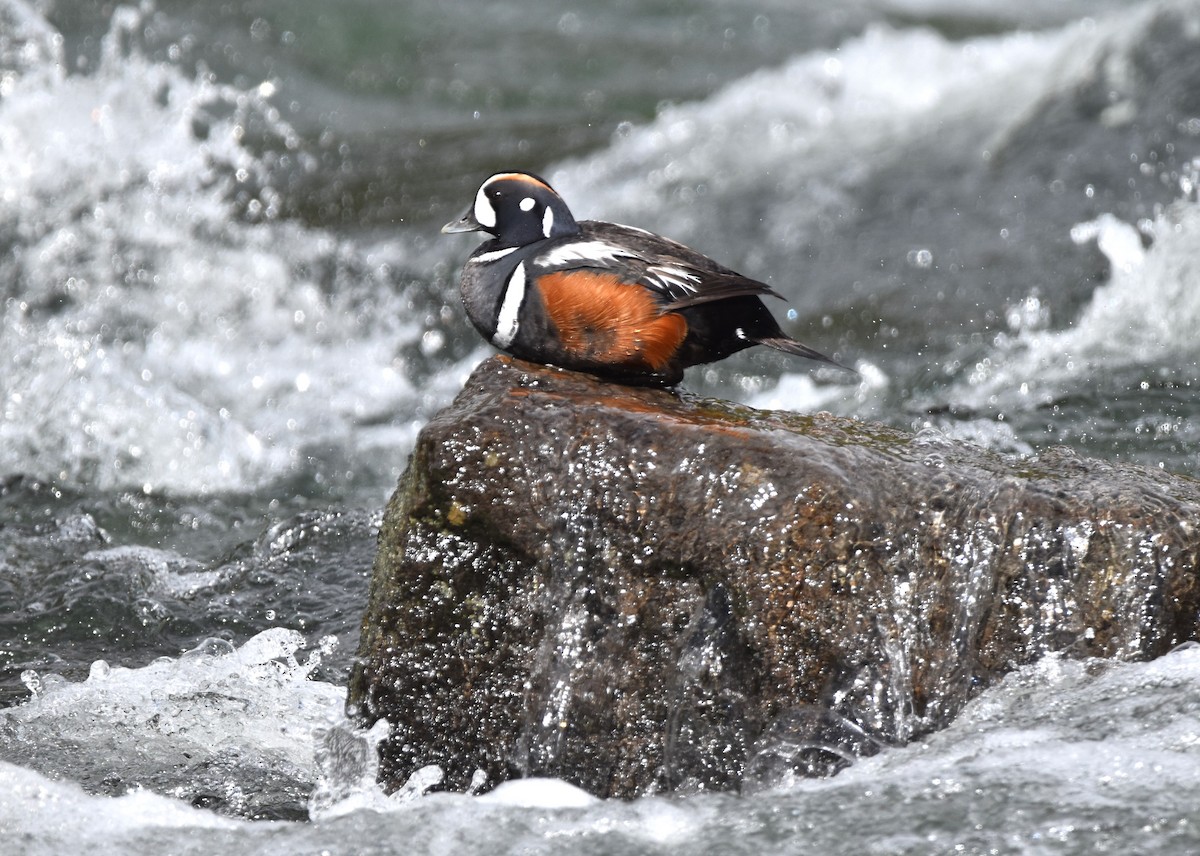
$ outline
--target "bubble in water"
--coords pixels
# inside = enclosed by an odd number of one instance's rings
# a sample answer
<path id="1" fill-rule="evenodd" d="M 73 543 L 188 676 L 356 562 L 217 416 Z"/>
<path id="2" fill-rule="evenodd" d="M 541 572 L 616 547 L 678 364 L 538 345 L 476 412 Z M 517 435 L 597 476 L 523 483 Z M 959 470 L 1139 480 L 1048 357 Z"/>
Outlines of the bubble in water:
<path id="1" fill-rule="evenodd" d="M 920 269 L 930 269 L 933 265 L 933 253 L 928 249 L 922 248 L 909 251 L 906 258 L 907 263 L 912 267 Z"/>
<path id="2" fill-rule="evenodd" d="M 1039 294 L 1035 291 L 1018 302 L 1007 307 L 1005 313 L 1005 320 L 1011 332 L 1019 332 L 1023 330 L 1032 330 L 1043 329 L 1049 325 L 1050 317 L 1049 309 L 1040 298 Z"/>
<path id="3" fill-rule="evenodd" d="M 202 640 L 198 645 L 181 655 L 180 661 L 209 660 L 224 657 L 233 653 L 235 649 L 232 643 L 220 638 L 210 637 Z"/>

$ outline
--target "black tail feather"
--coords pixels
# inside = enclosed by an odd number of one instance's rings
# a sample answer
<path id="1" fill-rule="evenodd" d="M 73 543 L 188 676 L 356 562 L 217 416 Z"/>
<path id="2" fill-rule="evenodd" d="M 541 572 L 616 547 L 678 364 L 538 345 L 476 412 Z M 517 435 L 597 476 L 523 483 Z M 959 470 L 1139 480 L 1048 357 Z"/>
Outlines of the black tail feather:
<path id="1" fill-rule="evenodd" d="M 857 375 L 857 371 L 796 340 L 786 336 L 781 336 L 757 338 L 753 339 L 754 342 L 786 353 L 820 362 L 827 363 Z"/>

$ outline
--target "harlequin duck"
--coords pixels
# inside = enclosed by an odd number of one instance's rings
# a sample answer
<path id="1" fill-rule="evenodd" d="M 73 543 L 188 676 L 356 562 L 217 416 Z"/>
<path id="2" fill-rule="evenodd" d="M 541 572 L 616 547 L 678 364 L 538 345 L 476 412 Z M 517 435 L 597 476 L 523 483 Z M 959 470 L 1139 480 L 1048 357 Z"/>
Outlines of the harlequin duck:
<path id="1" fill-rule="evenodd" d="M 790 354 L 845 367 L 783 333 L 759 296 L 779 296 L 770 286 L 737 273 L 686 246 L 641 229 L 600 221 L 576 221 L 564 201 L 542 177 L 516 171 L 493 174 L 482 184 L 468 213 L 443 227 L 442 233 L 485 231 L 494 237 L 479 246 L 466 262 L 461 277 L 462 299 L 471 322 L 491 344 L 519 358 L 581 371 L 632 384 L 677 385 L 688 366 L 717 361 L 753 345 L 765 345 Z"/>

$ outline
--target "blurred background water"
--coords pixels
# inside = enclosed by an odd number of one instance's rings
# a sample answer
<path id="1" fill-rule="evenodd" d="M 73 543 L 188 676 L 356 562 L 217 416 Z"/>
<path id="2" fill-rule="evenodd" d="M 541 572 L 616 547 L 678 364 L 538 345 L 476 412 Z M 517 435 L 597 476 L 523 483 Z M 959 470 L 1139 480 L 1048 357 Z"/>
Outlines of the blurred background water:
<path id="1" fill-rule="evenodd" d="M 751 800 L 730 796 L 569 808 L 566 786 L 535 796 L 536 810 L 449 796 L 390 803 L 320 752 L 322 734 L 341 733 L 340 708 L 381 510 L 419 429 L 490 350 L 464 321 L 455 280 L 473 240 L 437 235 L 493 170 L 527 167 L 548 176 L 580 217 L 617 220 L 668 234 L 774 286 L 789 302 L 773 307 L 791 334 L 860 368 L 861 383 L 762 351 L 689 372 L 687 388 L 764 407 L 835 412 L 940 432 L 1018 456 L 1055 444 L 1196 476 L 1200 431 L 1200 3 L 903 0 L 615 3 L 249 0 L 219 4 L 167 0 L 134 8 L 101 2 L 0 0 L 0 706 L 0 827 L 23 853 L 88 847 L 98 852 L 388 852 L 405 839 L 419 852 L 1179 852 L 1200 850 L 1191 808 L 1197 800 L 1196 656 L 1188 649 L 1149 666 L 1079 667 L 1051 661 L 987 692 L 960 725 L 922 746 L 886 753 L 834 779 Z"/>

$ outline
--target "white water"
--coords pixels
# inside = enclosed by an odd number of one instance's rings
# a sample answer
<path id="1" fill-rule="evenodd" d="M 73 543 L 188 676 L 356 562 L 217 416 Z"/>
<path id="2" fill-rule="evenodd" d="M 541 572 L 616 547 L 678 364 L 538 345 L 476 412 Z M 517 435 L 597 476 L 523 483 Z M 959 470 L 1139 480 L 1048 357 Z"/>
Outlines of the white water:
<path id="1" fill-rule="evenodd" d="M 929 30 L 896 30 L 878 25 L 834 50 L 801 56 L 780 68 L 760 71 L 732 84 L 705 101 L 667 108 L 647 127 L 624 127 L 607 150 L 553 171 L 550 176 L 567 199 L 582 199 L 575 214 L 638 224 L 691 243 L 697 234 L 721 237 L 720 256 L 746 272 L 757 271 L 789 298 L 816 285 L 790 282 L 782 273 L 796 262 L 791 252 L 809 242 L 819 242 L 832 226 L 853 214 L 853 188 L 879 170 L 907 168 L 892 159 L 941 134 L 960 135 L 982 164 L 1039 99 L 1070 86 L 1105 38 L 1092 23 L 1044 33 L 1023 33 L 953 42 Z"/>
<path id="2" fill-rule="evenodd" d="M 271 82 L 243 92 L 147 59 L 127 42 L 143 21 L 140 14 L 126 7 L 116 14 L 96 70 L 66 77 L 59 37 L 46 31 L 28 70 L 6 75 L 0 107 L 0 228 L 19 239 L 0 271 L 11 296 L 0 322 L 0 469 L 103 489 L 128 487 L 198 493 L 247 489 L 302 467 L 310 450 L 344 446 L 349 464 L 379 445 L 404 447 L 429 408 L 444 404 L 466 372 L 451 370 L 421 390 L 413 388 L 403 349 L 418 346 L 424 331 L 397 281 L 404 254 L 399 243 L 365 248 L 326 232 L 272 219 L 274 199 L 264 164 L 241 143 L 250 126 L 269 129 L 287 158 L 306 163 L 292 132 L 270 104 Z M 397 412 L 414 414 L 408 424 L 388 418 Z M 252 221 L 236 213 L 241 198 Z"/>
<path id="3" fill-rule="evenodd" d="M 1174 375 L 1181 366 L 1195 369 L 1200 359 L 1200 341 L 1194 333 L 1200 326 L 1200 204 L 1196 200 L 1194 178 L 1185 178 L 1181 199 L 1138 228 L 1108 215 L 1072 228 L 1072 238 L 1080 243 L 1094 241 L 1112 265 L 1111 280 L 1098 288 L 1078 319 L 1061 331 L 1017 326 L 1012 337 L 999 337 L 994 350 L 978 363 L 950 395 L 956 400 L 981 408 L 1028 409 L 1051 404 L 1121 367 L 1141 367 L 1146 384 Z M 1151 241 L 1149 248 L 1143 247 L 1143 236 Z M 1200 173 L 1200 162 L 1191 175 Z"/>
<path id="4" fill-rule="evenodd" d="M 314 681 L 296 635 L 272 630 L 231 651 L 220 644 L 138 669 L 98 666 L 84 683 L 28 678 L 38 697 L 0 714 L 0 837 L 14 853 L 534 853 L 1198 853 L 1200 654 L 1187 648 L 1151 664 L 1044 662 L 985 692 L 951 728 L 922 743 L 865 760 L 836 777 L 766 794 L 593 803 L 561 782 L 520 783 L 485 798 L 445 795 L 386 797 L 372 785 L 367 756 L 330 753 L 330 734 L 369 748 L 341 717 L 345 688 Z M 242 144 L 247 126 L 268 127 L 284 156 L 305 159 L 271 105 L 271 83 L 240 90 L 190 76 L 121 45 L 137 14 L 125 12 L 98 68 L 68 77 L 59 40 L 28 6 L 8 0 L 32 39 L 0 72 L 0 228 L 17 240 L 0 258 L 0 472 L 25 472 L 101 491 L 133 488 L 190 493 L 256 489 L 325 455 L 348 470 L 375 456 L 398 468 L 419 424 L 450 397 L 484 349 L 413 382 L 415 357 L 443 353 L 438 324 L 408 294 L 403 268 L 420 251 L 422 269 L 463 259 L 461 244 L 417 251 L 403 234 L 371 245 L 275 218 L 267 166 Z M 786 281 L 796 245 L 821 242 L 868 163 L 885 161 L 893 149 L 957 133 L 982 156 L 1042 100 L 1070 87 L 1106 39 L 1141 22 L 1140 12 L 1109 22 L 1083 22 L 1058 31 L 952 41 L 931 33 L 876 27 L 843 45 L 747 77 L 700 103 L 670 107 L 646 127 L 623 127 L 609 148 L 549 173 L 581 215 L 626 220 L 688 240 L 707 233 L 706 251 L 773 282 L 807 313 L 827 306 Z M 1079 240 L 1098 240 L 1115 272 L 1077 319 L 1046 318 L 1036 293 L 1012 307 L 1012 329 L 933 401 L 1009 410 L 1035 409 L 1084 383 L 1101 367 L 1196 362 L 1198 223 L 1194 189 L 1181 187 L 1177 205 L 1138 227 L 1155 236 L 1148 250 L 1132 240 L 1134 226 L 1107 218 L 1076 226 Z M 758 405 L 879 415 L 880 398 L 895 386 L 891 368 L 863 362 L 861 385 L 834 388 L 791 373 L 769 390 L 760 377 L 731 390 Z M 298 800 L 311 787 L 313 823 L 245 821 L 187 804 L 201 792 L 235 813 Z M 1029 444 L 1001 422 L 955 423 L 955 433 L 1010 451 L 1029 452 Z M 917 267 L 932 262 L 915 243 L 899 256 Z M 832 285 L 867 291 L 866 281 Z"/>
<path id="5" fill-rule="evenodd" d="M 44 679 L 29 671 L 22 678 L 33 693 L 32 701 L 5 712 L 7 757 L 84 782 L 94 789 L 122 791 L 133 783 L 186 799 L 205 788 L 239 814 L 252 812 L 259 797 L 253 788 L 290 787 L 291 782 L 313 782 L 313 736 L 318 729 L 336 723 L 344 689 L 305 678 L 321 660 L 318 652 L 301 664 L 294 657 L 304 638 L 294 631 L 278 628 L 262 632 L 240 648 L 212 639 L 176 660 L 165 658 L 138 669 L 111 666 L 103 661 L 94 662 L 88 679 L 74 684 L 52 674 Z"/>
<path id="6" fill-rule="evenodd" d="M 466 358 L 435 363 L 446 347 L 443 323 L 410 290 L 406 264 L 425 271 L 459 262 L 467 250 L 449 239 L 430 251 L 403 234 L 365 245 L 323 230 L 277 220 L 270 162 L 315 169 L 272 104 L 273 82 L 239 90 L 146 58 L 130 43 L 142 17 L 128 8 L 117 14 L 98 65 L 87 74 L 66 75 L 60 38 L 18 0 L 4 4 L 31 34 L 3 79 L 0 107 L 0 227 L 18 239 L 0 268 L 9 296 L 0 323 L 0 471 L 29 473 L 61 483 L 190 493 L 247 490 L 308 468 L 313 458 L 336 479 L 403 457 L 423 420 L 448 401 L 486 348 L 460 349 Z M 837 304 L 846 288 L 855 294 L 889 286 L 882 282 L 791 282 L 798 247 L 820 248 L 827 231 L 848 216 L 854 188 L 893 156 L 954 134 L 984 162 L 1040 101 L 1073 86 L 1102 49 L 1142 24 L 1145 12 L 1050 31 L 951 41 L 930 31 L 875 27 L 833 50 L 800 56 L 782 67 L 752 74 L 699 103 L 668 107 L 646 127 L 623 126 L 607 149 L 550 171 L 579 215 L 630 221 L 688 241 L 705 234 L 704 250 L 779 287 L 804 314 Z M 1115 306 L 1104 321 L 1096 308 L 1068 334 L 1032 333 L 1014 349 L 1006 340 L 948 392 L 949 405 L 1019 407 L 1052 398 L 1102 355 L 1129 306 Z M 1184 203 L 1155 222 L 1158 243 L 1135 273 L 1119 269 L 1107 292 L 1137 292 L 1142 326 L 1126 353 L 1152 360 L 1189 352 L 1196 303 L 1184 287 L 1195 229 Z M 880 361 L 857 360 L 863 384 L 810 384 L 808 366 L 792 368 L 776 388 L 751 369 L 721 389 L 756 405 L 886 418 L 893 371 Z M 250 128 L 277 141 L 272 158 L 253 157 L 243 141 Z M 896 264 L 935 265 L 941 261 L 916 244 Z M 399 474 L 392 465 L 374 479 L 386 485 Z M 1005 448 L 1029 448 L 1019 439 L 997 438 Z"/>
<path id="7" fill-rule="evenodd" d="M 1200 646 L 1186 646 L 1152 663 L 1074 662 L 1053 657 L 1015 673 L 971 703 L 952 726 L 926 740 L 861 761 L 837 776 L 751 796 L 715 795 L 676 799 L 648 798 L 629 803 L 595 801 L 565 783 L 542 780 L 514 782 L 484 797 L 420 793 L 438 778 L 431 772 L 398 796 L 383 797 L 353 752 L 320 756 L 330 729 L 365 747 L 381 735 L 355 735 L 341 716 L 342 689 L 305 679 L 309 667 L 295 662 L 296 634 L 268 630 L 237 650 L 214 647 L 133 670 L 96 667 L 85 682 L 41 686 L 36 699 L 0 714 L 7 756 L 16 750 L 43 766 L 49 754 L 73 753 L 69 767 L 103 769 L 135 786 L 139 779 L 127 771 L 202 767 L 223 755 L 239 761 L 221 768 L 228 792 L 276 787 L 295 779 L 322 792 L 308 824 L 232 820 L 164 796 L 191 786 L 185 770 L 118 797 L 96 796 L 9 762 L 0 762 L 0 830 L 26 854 L 58 853 L 83 846 L 89 853 L 196 852 L 388 852 L 403 840 L 408 852 L 439 853 L 987 853 L 1191 852 L 1200 845 L 1200 825 L 1193 810 L 1200 796 L 1200 706 L 1194 690 L 1200 680 Z"/>
<path id="8" fill-rule="evenodd" d="M 856 215 L 854 188 L 891 169 L 912 168 L 896 158 L 927 146 L 937 152 L 947 137 L 986 166 L 1046 100 L 1084 85 L 1109 50 L 1121 48 L 1149 17 L 1145 10 L 1126 17 L 1083 21 L 1058 30 L 953 41 L 926 30 L 897 31 L 880 25 L 832 51 L 802 56 L 779 69 L 763 70 L 731 85 L 704 102 L 667 108 L 647 127 L 621 129 L 609 149 L 563 166 L 550 175 L 565 196 L 584 200 L 578 213 L 645 225 L 687 241 L 706 235 L 716 255 L 767 280 L 800 307 L 837 303 L 837 295 L 820 295 L 846 283 L 792 281 L 784 271 L 807 268 L 836 224 Z M 1178 203 L 1134 227 L 1109 215 L 1069 230 L 1077 245 L 1096 239 L 1113 264 L 1113 275 L 1078 320 L 1055 319 L 1065 330 L 1047 330 L 1048 314 L 1038 294 L 1057 285 L 1030 281 L 1026 298 L 1007 307 L 1009 329 L 973 367 L 951 356 L 940 371 L 955 380 L 948 389 L 914 397 L 913 410 L 946 407 L 1000 411 L 1035 408 L 1086 385 L 1112 365 L 1196 364 L 1200 293 L 1197 289 L 1196 169 L 1179 179 Z M 823 409 L 873 418 L 889 418 L 885 393 L 894 380 L 886 363 L 851 358 L 862 376 L 859 385 L 817 383 L 809 366 L 788 366 L 776 384 L 750 372 L 734 378 L 736 395 L 755 407 L 804 411 Z M 1028 454 L 1033 448 L 1009 426 L 991 419 L 940 424 L 948 433 L 1005 451 Z M 925 269 L 950 263 L 916 243 L 888 264 Z M 848 288 L 855 294 L 889 288 L 882 276 L 875 282 L 854 281 Z M 1155 241 L 1143 252 L 1138 230 Z M 926 178 L 936 184 L 940 179 L 935 164 Z M 896 362 L 909 359 L 897 342 Z"/>

